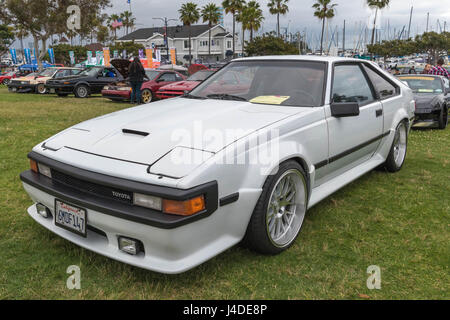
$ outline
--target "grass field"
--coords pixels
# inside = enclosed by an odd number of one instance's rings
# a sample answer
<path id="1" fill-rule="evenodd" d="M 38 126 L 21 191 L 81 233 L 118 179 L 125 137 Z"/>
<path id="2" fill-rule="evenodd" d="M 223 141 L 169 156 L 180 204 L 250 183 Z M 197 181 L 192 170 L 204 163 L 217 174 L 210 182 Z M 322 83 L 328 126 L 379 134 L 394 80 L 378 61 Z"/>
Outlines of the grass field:
<path id="1" fill-rule="evenodd" d="M 239 246 L 233 248 L 189 272 L 179 275 L 164 275 L 131 267 L 80 248 L 46 230 L 31 219 L 25 212 L 31 201 L 22 188 L 19 173 L 30 168 L 26 155 L 37 143 L 69 126 L 90 118 L 124 108 L 130 105 L 113 103 L 98 97 L 88 99 L 60 98 L 51 95 L 11 94 L 3 87 L 0 94 L 0 299 L 242 299 L 450 299 L 450 293 L 450 183 L 450 130 L 414 130 L 410 136 L 407 158 L 404 168 L 396 175 L 374 170 L 314 207 L 308 213 L 299 237 L 291 249 L 277 256 L 261 256 Z M 381 269 L 381 290 L 369 290 L 366 286 L 366 270 L 369 265 L 378 265 Z M 67 290 L 66 285 L 68 265 L 78 265 L 81 269 L 81 290 Z"/>

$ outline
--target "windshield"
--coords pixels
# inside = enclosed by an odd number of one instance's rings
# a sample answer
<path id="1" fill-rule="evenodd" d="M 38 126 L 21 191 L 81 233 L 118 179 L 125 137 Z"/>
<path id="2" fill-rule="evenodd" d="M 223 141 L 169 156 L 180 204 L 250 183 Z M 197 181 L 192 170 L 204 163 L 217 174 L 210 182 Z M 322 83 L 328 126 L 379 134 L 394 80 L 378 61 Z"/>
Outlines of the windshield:
<path id="1" fill-rule="evenodd" d="M 197 97 L 214 99 L 246 101 L 253 103 L 282 105 L 283 106 L 304 106 L 308 107 L 319 106 L 322 102 L 324 83 L 325 63 L 321 62 L 301 61 L 285 61 L 267 60 L 265 61 L 241 61 L 233 62 L 210 77 L 191 92 L 191 97 Z"/>
<path id="2" fill-rule="evenodd" d="M 39 73 L 39 76 L 45 77 L 49 77 L 53 76 L 53 75 L 57 69 L 53 68 L 48 68 Z"/>
<path id="3" fill-rule="evenodd" d="M 199 71 L 195 73 L 188 78 L 187 81 L 203 81 L 215 72 L 216 71 Z"/>
<path id="4" fill-rule="evenodd" d="M 87 76 L 94 77 L 98 75 L 99 71 L 100 71 L 103 69 L 99 67 L 90 67 L 80 72 L 78 75 L 83 76 Z"/>
<path id="5" fill-rule="evenodd" d="M 155 79 L 159 74 L 161 72 L 155 71 L 147 71 L 145 72 L 150 81 Z"/>
<path id="6" fill-rule="evenodd" d="M 422 77 L 416 76 L 418 77 L 400 77 L 400 80 L 406 82 L 411 89 L 415 92 L 418 93 L 443 93 L 441 81 L 439 78 L 429 77 Z"/>

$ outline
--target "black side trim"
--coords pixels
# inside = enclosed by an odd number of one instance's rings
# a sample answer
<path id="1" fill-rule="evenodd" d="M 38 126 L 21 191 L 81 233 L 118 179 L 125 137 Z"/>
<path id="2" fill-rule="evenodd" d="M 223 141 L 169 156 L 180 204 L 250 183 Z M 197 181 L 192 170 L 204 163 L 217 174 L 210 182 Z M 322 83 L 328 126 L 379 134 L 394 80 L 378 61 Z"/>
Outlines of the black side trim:
<path id="1" fill-rule="evenodd" d="M 137 135 L 144 136 L 144 137 L 149 135 L 149 133 L 147 132 L 139 131 L 128 129 L 122 129 L 122 132 L 125 133 Z"/>
<path id="2" fill-rule="evenodd" d="M 77 178 L 83 180 L 102 185 L 129 191 L 152 195 L 168 199 L 181 201 L 190 199 L 200 195 L 205 195 L 206 209 L 202 212 L 187 217 L 167 214 L 154 210 L 128 204 L 120 201 L 116 201 L 109 199 L 90 193 L 86 190 L 78 190 L 68 185 L 48 178 L 40 174 L 36 174 L 30 170 L 21 173 L 20 177 L 22 181 L 32 186 L 61 199 L 82 207 L 94 210 L 120 218 L 161 228 L 170 229 L 185 225 L 209 216 L 217 210 L 218 206 L 218 185 L 216 180 L 190 189 L 179 189 L 149 184 L 118 178 L 81 169 L 48 158 L 31 151 L 29 157 L 50 167 L 66 174 Z"/>
<path id="3" fill-rule="evenodd" d="M 345 151 L 339 154 L 328 159 L 315 164 L 314 165 L 316 169 L 316 170 L 325 166 L 340 159 L 365 147 L 377 141 L 382 139 L 390 134 L 390 130 L 372 139 L 352 148 Z"/>
<path id="4" fill-rule="evenodd" d="M 232 203 L 238 201 L 239 197 L 239 193 L 235 193 L 230 195 L 229 195 L 220 199 L 220 206 L 224 206 Z"/>

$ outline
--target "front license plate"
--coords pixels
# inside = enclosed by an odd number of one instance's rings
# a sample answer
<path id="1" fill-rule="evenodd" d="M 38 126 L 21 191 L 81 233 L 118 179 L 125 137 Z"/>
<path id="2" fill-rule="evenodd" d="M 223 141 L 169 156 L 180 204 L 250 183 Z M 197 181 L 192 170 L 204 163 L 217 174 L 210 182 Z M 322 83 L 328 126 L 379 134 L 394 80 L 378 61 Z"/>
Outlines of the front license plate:
<path id="1" fill-rule="evenodd" d="M 55 225 L 57 226 L 73 232 L 86 238 L 86 228 L 87 214 L 87 210 L 59 200 L 55 200 Z"/>

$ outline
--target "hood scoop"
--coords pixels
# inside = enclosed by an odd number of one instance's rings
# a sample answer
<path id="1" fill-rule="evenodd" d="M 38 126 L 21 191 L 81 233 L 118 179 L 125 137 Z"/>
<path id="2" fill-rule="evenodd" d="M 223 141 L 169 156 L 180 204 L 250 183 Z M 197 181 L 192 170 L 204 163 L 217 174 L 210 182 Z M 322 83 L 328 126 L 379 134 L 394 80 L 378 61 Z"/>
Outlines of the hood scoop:
<path id="1" fill-rule="evenodd" d="M 126 134 L 130 134 L 137 135 L 145 137 L 149 135 L 149 133 L 147 132 L 135 130 L 129 129 L 122 129 L 122 132 Z"/>

